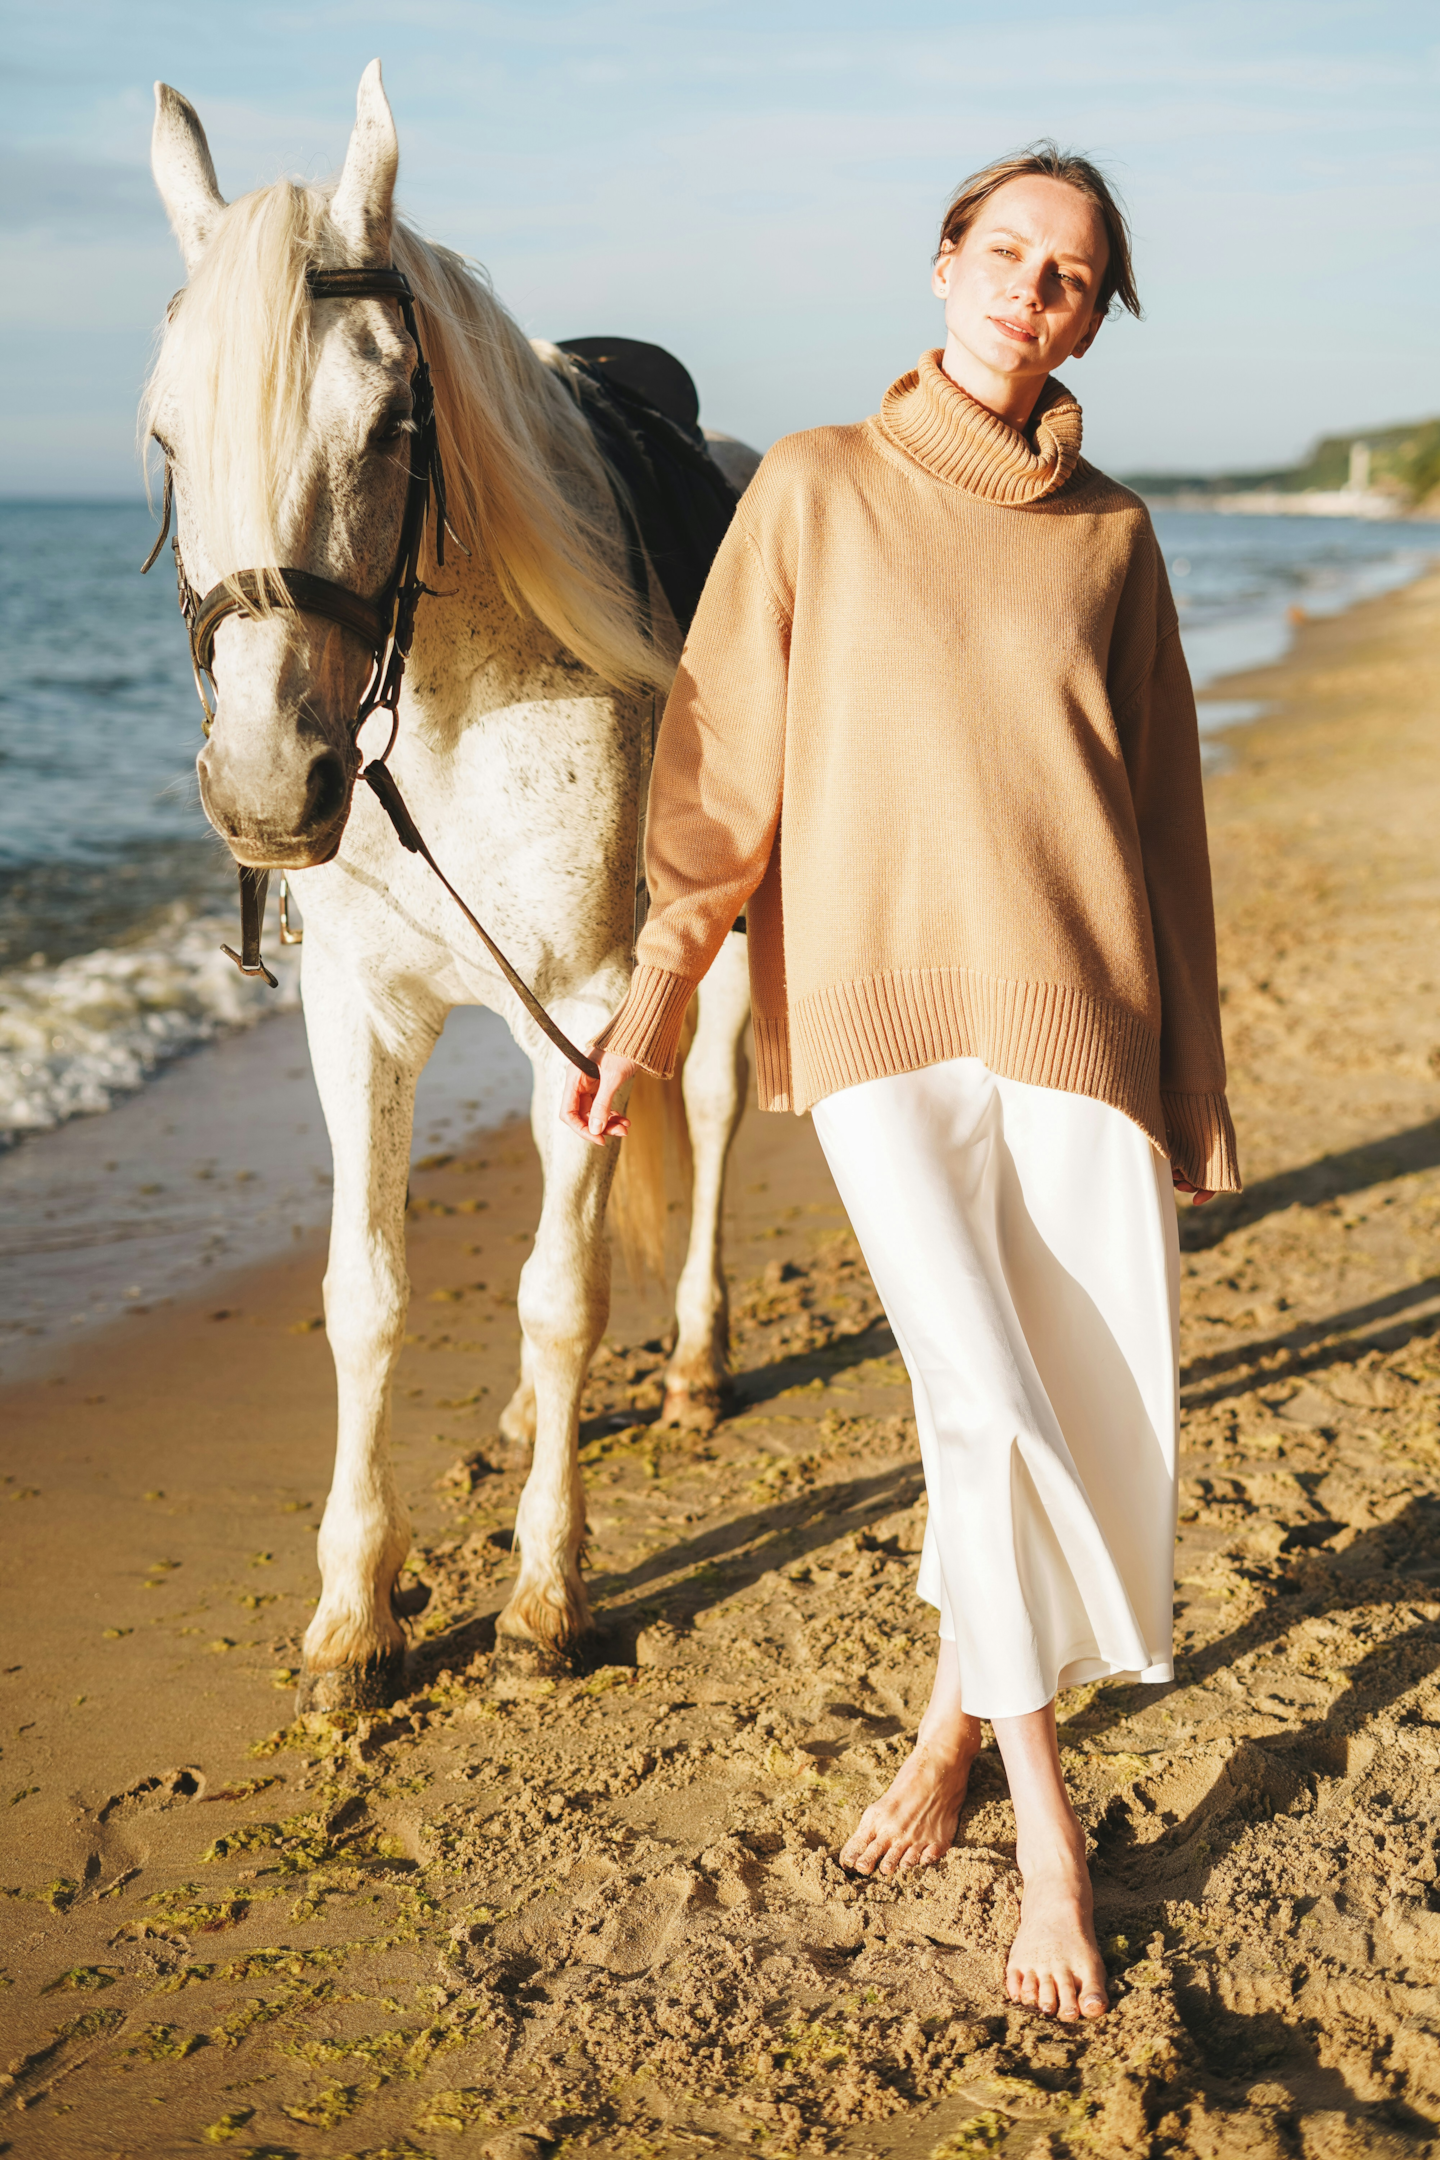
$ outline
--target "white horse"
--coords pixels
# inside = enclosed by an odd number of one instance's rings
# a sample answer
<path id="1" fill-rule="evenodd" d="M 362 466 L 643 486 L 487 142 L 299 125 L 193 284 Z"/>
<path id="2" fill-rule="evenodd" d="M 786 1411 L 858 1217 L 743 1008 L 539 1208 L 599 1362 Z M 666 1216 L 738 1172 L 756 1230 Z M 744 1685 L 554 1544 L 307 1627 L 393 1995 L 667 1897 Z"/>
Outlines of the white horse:
<path id="1" fill-rule="evenodd" d="M 391 766 L 437 861 L 568 1035 L 586 1044 L 622 998 L 633 960 L 636 847 L 649 731 L 677 653 L 673 618 L 652 578 L 653 639 L 640 626 L 611 486 L 555 348 L 528 343 L 477 272 L 395 219 L 396 131 L 375 62 L 361 79 L 356 126 L 334 191 L 281 183 L 225 205 L 198 117 L 184 98 L 158 84 L 152 170 L 187 265 L 146 398 L 145 424 L 169 460 L 185 576 L 200 593 L 248 565 L 302 570 L 372 600 L 392 577 L 406 504 L 414 349 L 392 300 L 312 298 L 307 272 L 395 265 L 407 275 L 432 376 L 455 535 L 442 572 L 428 540 L 423 575 L 444 594 L 422 601 Z M 198 764 L 204 810 L 240 865 L 284 870 L 304 910 L 302 986 L 309 1043 L 334 1154 L 334 1200 L 324 1311 L 338 1379 L 338 1456 L 318 1544 L 324 1591 L 305 1639 L 301 1707 L 363 1706 L 392 1699 L 403 1668 L 404 1635 L 394 1599 L 411 1532 L 390 1462 L 390 1387 L 409 1302 L 403 1227 L 416 1083 L 452 1006 L 481 1002 L 504 1016 L 534 1065 L 532 1125 L 544 1172 L 544 1209 L 520 1282 L 521 1377 L 500 1429 L 534 1454 L 516 1519 L 519 1577 L 498 1624 L 504 1634 L 563 1651 L 591 1622 L 578 1564 L 586 1525 L 578 1456 L 579 1397 L 608 1316 L 610 1277 L 604 1213 L 617 1149 L 596 1150 L 559 1123 L 565 1060 L 544 1040 L 430 869 L 401 848 L 374 795 L 353 785 L 364 755 L 384 750 L 385 712 L 353 731 L 370 664 L 362 640 L 328 618 L 253 599 L 216 632 L 217 710 Z M 694 1161 L 691 1239 L 677 1291 L 677 1335 L 662 1414 L 670 1423 L 711 1421 L 726 1372 L 727 1310 L 719 1247 L 724 1163 L 743 1106 L 748 980 L 743 937 L 731 936 L 703 985 L 682 1085 Z M 755 454 L 725 443 L 732 480 L 744 484 Z"/>

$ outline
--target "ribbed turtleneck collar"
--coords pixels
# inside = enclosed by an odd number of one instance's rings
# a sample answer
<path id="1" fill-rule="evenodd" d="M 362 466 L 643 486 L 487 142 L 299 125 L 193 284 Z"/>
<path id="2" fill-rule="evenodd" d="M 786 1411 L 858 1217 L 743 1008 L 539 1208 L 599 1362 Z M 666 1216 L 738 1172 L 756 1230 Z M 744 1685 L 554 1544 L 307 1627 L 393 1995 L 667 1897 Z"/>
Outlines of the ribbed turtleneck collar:
<path id="1" fill-rule="evenodd" d="M 993 503 L 1014 506 L 1029 504 L 1064 487 L 1079 458 L 1082 434 L 1081 406 L 1056 378 L 1049 381 L 1031 423 L 1037 447 L 1032 449 L 1025 433 L 980 405 L 944 373 L 940 349 L 922 354 L 918 367 L 894 383 L 883 400 L 878 424 L 893 442 L 935 476 Z"/>

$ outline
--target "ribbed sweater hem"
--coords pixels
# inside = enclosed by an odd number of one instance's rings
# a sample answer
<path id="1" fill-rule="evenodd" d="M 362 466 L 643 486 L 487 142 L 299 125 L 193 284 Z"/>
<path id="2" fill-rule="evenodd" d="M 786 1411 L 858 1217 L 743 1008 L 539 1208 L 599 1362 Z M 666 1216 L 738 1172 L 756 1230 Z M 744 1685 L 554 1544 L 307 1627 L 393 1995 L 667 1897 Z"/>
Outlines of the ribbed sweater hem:
<path id="1" fill-rule="evenodd" d="M 1002 1077 L 1095 1097 L 1125 1111 L 1165 1151 L 1158 1082 L 1159 1044 L 1156 1034 L 1134 1015 L 1067 985 L 996 979 L 960 967 L 892 971 L 804 995 L 790 1009 L 792 1045 L 791 1106 L 799 1112 L 838 1089 L 957 1057 L 975 1056 Z"/>
<path id="2" fill-rule="evenodd" d="M 999 1076 L 1107 1102 L 1132 1120 L 1187 1179 L 1205 1191 L 1240 1190 L 1236 1141 L 1224 1093 L 1219 1090 L 1160 1090 L 1159 1039 L 1147 1023 L 1122 1008 L 1065 984 L 1003 980 L 956 967 L 893 971 L 807 993 L 781 1015 L 754 1015 L 758 1093 L 762 1110 L 803 1112 L 843 1088 L 961 1057 L 978 1057 Z M 697 983 L 644 964 L 635 971 L 625 1002 L 596 1042 L 663 1078 L 673 1074 L 684 1017 Z"/>
<path id="3" fill-rule="evenodd" d="M 764 1016 L 756 1012 L 753 1017 L 753 1033 L 756 1055 L 756 1079 L 758 1099 L 762 1109 L 782 1111 L 791 1109 L 789 1028 L 786 1019 Z"/>

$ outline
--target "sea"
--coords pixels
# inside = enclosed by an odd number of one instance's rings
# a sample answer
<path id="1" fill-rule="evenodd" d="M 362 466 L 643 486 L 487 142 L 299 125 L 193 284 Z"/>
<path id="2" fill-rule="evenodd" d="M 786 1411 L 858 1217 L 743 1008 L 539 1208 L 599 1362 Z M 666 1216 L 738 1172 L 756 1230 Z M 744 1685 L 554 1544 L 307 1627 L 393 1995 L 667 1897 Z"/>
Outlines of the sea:
<path id="1" fill-rule="evenodd" d="M 168 551 L 141 577 L 155 527 L 144 503 L 0 502 L 0 1108 L 0 1332 L 50 1334 L 64 1305 L 75 1327 L 137 1301 L 176 1293 L 198 1266 L 251 1259 L 322 1222 L 328 1201 L 328 1151 L 303 1045 L 295 952 L 266 939 L 279 990 L 242 978 L 218 947 L 236 939 L 235 871 L 201 813 L 194 764 L 201 724 Z M 1223 676 L 1282 657 L 1298 616 L 1326 615 L 1407 583 L 1440 557 L 1440 524 L 1225 515 L 1155 510 L 1206 734 L 1262 717 L 1262 707 L 1205 695 Z M 494 1015 L 454 1014 L 421 1088 L 417 1150 L 518 1114 L 527 1103 L 529 1068 Z M 180 1177 L 154 1169 L 178 1153 L 187 1157 Z"/>

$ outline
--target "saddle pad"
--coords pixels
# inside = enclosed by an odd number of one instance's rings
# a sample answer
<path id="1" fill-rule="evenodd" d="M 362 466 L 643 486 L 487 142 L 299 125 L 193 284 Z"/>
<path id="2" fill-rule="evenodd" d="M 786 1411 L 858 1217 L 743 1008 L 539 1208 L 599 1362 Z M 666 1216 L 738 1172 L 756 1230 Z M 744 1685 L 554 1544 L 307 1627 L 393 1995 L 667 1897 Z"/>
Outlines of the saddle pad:
<path id="1" fill-rule="evenodd" d="M 661 348 L 630 339 L 575 339 L 559 345 L 577 364 L 579 401 L 638 530 L 638 540 L 657 577 L 683 635 L 689 630 L 708 572 L 734 514 L 738 496 L 708 452 L 698 426 L 698 399 L 687 369 Z M 638 592 L 645 592 L 644 565 L 631 561 Z"/>

